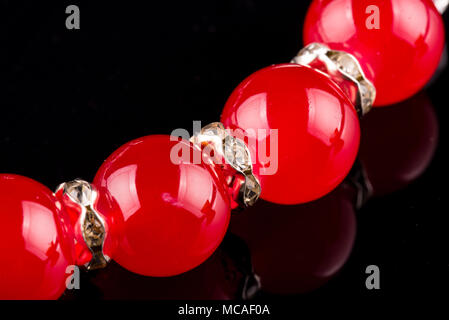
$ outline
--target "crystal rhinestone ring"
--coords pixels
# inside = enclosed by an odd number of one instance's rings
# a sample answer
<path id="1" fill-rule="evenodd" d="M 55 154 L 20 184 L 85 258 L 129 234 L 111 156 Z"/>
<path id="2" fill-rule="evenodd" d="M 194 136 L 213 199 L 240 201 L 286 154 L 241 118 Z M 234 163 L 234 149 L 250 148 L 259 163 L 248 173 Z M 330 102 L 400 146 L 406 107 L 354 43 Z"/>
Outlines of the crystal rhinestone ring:
<path id="1" fill-rule="evenodd" d="M 88 248 L 92 254 L 92 258 L 86 266 L 87 270 L 92 270 L 105 267 L 109 261 L 109 258 L 103 254 L 103 247 L 106 234 L 105 222 L 98 212 L 94 209 L 94 205 L 97 198 L 97 193 L 94 187 L 89 183 L 80 179 L 76 179 L 59 185 L 55 193 L 58 194 L 62 194 L 62 196 L 67 205 L 72 207 L 76 207 L 80 213 L 79 218 L 79 223 L 84 241 Z"/>
<path id="2" fill-rule="evenodd" d="M 245 206 L 253 206 L 261 194 L 261 187 L 258 179 L 254 176 L 253 171 L 250 153 L 245 143 L 241 140 L 229 134 L 229 133 L 220 122 L 214 122 L 202 128 L 200 132 L 194 135 L 190 140 L 194 145 L 200 148 L 205 146 L 212 145 L 213 150 L 217 152 L 224 158 L 225 162 L 240 174 L 243 175 L 244 179 L 239 187 L 237 200 Z"/>
<path id="3" fill-rule="evenodd" d="M 341 51 L 332 50 L 324 44 L 316 43 L 311 43 L 300 51 L 297 56 L 293 58 L 291 62 L 294 63 L 309 66 L 330 76 L 343 90 L 354 104 L 359 115 L 362 116 L 369 112 L 374 102 L 376 95 L 376 90 L 374 86 L 366 77 L 357 59 L 351 54 Z"/>

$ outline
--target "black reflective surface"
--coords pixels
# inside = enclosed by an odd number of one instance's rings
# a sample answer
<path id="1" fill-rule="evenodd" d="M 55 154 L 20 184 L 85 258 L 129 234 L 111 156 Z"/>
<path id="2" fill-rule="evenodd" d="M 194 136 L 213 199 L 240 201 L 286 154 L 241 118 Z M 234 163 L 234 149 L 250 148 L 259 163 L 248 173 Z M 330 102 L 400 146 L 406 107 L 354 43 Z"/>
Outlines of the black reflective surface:
<path id="1" fill-rule="evenodd" d="M 65 1 L 52 3 L 4 1 L 0 9 L 5 17 L 0 22 L 1 45 L 0 100 L 1 119 L 0 134 L 0 171 L 27 175 L 53 188 L 61 182 L 78 177 L 91 180 L 103 160 L 120 145 L 134 138 L 155 133 L 169 133 L 176 128 L 192 129 L 192 120 L 201 120 L 205 124 L 218 120 L 222 107 L 234 87 L 247 75 L 267 65 L 289 61 L 302 46 L 302 25 L 308 1 L 204 0 L 198 1 L 151 2 L 146 6 L 139 3 L 78 1 L 81 11 L 81 31 L 70 31 L 65 28 Z M 235 214 L 227 237 L 221 247 L 204 265 L 184 275 L 168 279 L 153 279 L 136 276 L 113 264 L 106 269 L 82 277 L 82 290 L 66 293 L 63 299 L 237 299 L 249 297 L 298 300 L 306 297 L 317 298 L 347 295 L 396 297 L 406 295 L 445 294 L 449 281 L 449 243 L 447 198 L 448 128 L 448 95 L 449 71 L 445 68 L 425 91 L 397 106 L 373 111 L 362 122 L 362 143 L 358 165 L 351 178 L 327 197 L 305 206 L 284 207 L 262 202 L 248 211 Z M 379 266 L 381 273 L 381 290 L 370 291 L 365 288 L 366 267 L 373 264 Z"/>

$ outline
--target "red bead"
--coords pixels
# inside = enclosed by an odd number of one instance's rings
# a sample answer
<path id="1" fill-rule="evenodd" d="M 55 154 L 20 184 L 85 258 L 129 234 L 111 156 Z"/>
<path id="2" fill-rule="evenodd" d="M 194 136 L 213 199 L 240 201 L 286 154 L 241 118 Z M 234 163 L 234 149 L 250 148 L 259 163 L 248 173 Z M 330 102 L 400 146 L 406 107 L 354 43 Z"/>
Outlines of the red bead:
<path id="1" fill-rule="evenodd" d="M 123 230 L 119 238 L 119 244 L 113 257 L 120 265 L 133 272 L 149 276 L 171 276 L 185 272 L 197 266 L 209 257 L 220 243 L 226 231 L 230 216 L 230 202 L 222 176 L 205 163 L 195 164 L 186 157 L 177 165 L 171 158 L 171 152 L 180 147 L 193 153 L 192 145 L 188 142 L 171 141 L 169 136 L 156 135 L 141 138 L 130 142 L 121 147 L 106 160 L 95 177 L 94 184 L 107 189 L 118 204 L 123 215 Z"/>
<path id="2" fill-rule="evenodd" d="M 28 178 L 16 175 L 2 174 L 0 178 L 0 219 L 1 223 L 0 242 L 0 299 L 56 299 L 63 293 L 66 287 L 66 280 L 71 273 L 66 273 L 67 266 L 73 264 L 72 257 L 72 247 L 70 235 L 61 221 L 66 219 L 65 212 L 61 210 L 52 192 L 47 188 L 39 183 Z"/>
<path id="3" fill-rule="evenodd" d="M 438 66 L 444 46 L 445 36 L 444 25 L 441 17 L 431 0 L 314 0 L 308 11 L 304 28 L 304 43 L 318 42 L 326 44 L 332 49 L 345 51 L 354 55 L 359 61 L 366 75 L 373 83 L 377 90 L 376 106 L 388 105 L 404 100 L 418 92 L 430 79 Z"/>
<path id="4" fill-rule="evenodd" d="M 352 166 L 357 154 L 360 136 L 359 121 L 354 107 L 337 85 L 326 76 L 310 68 L 293 64 L 271 66 L 256 72 L 241 83 L 235 90 L 227 102 L 221 117 L 222 124 L 231 129 L 241 128 L 247 132 L 249 141 L 258 141 L 249 143 L 249 147 L 254 164 L 254 172 L 262 186 L 261 198 L 273 202 L 287 204 L 297 204 L 311 201 L 321 197 L 336 187 L 344 178 Z M 270 129 L 278 129 L 277 156 L 269 155 L 273 159 L 269 161 L 259 156 L 266 154 L 265 143 L 271 150 L 276 141 L 272 134 L 268 134 Z M 255 134 L 259 128 L 266 130 L 267 136 Z M 272 171 L 276 166 L 277 172 Z"/>

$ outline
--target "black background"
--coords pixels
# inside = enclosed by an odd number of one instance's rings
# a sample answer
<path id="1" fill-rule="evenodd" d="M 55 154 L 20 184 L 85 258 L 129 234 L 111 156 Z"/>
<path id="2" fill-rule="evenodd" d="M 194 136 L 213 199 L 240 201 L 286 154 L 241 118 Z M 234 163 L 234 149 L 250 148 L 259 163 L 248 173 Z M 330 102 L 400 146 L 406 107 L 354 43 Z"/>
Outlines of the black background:
<path id="1" fill-rule="evenodd" d="M 28 176 L 54 189 L 59 183 L 78 177 L 91 180 L 104 159 L 123 143 L 141 136 L 158 133 L 168 134 L 175 128 L 192 129 L 192 120 L 201 120 L 205 124 L 218 120 L 223 105 L 235 86 L 252 72 L 271 64 L 288 62 L 302 46 L 302 26 L 309 1 L 202 0 L 194 1 L 117 2 L 81 1 L 74 2 L 2 1 L 0 25 L 1 42 L 0 95 L 0 171 Z M 449 238 L 446 200 L 447 194 L 447 163 L 448 127 L 447 90 L 449 73 L 446 68 L 423 94 L 394 111 L 398 137 L 403 136 L 402 144 L 412 146 L 417 141 L 408 139 L 404 132 L 418 132 L 419 123 L 407 124 L 409 104 L 427 104 L 437 118 L 438 145 L 432 161 L 423 174 L 393 193 L 371 198 L 357 213 L 357 236 L 352 254 L 340 272 L 320 288 L 311 292 L 284 296 L 262 293 L 260 297 L 298 300 L 349 295 L 390 297 L 395 298 L 406 295 L 446 294 L 449 283 Z M 189 296 L 189 287 L 176 288 L 176 279 L 158 282 L 159 289 L 124 271 L 118 271 L 121 284 L 105 289 L 96 281 L 119 267 L 113 265 L 107 269 L 83 277 L 83 289 L 76 293 L 66 293 L 63 299 L 104 298 L 207 298 L 200 294 Z M 365 267 L 371 264 L 379 265 L 381 272 L 381 290 L 370 291 L 365 288 Z M 81 12 L 81 30 L 65 29 L 65 7 L 70 4 L 79 4 Z M 377 154 L 380 163 L 387 163 L 397 158 L 393 147 Z M 374 109 L 373 114 L 390 117 L 389 111 Z M 234 252 L 232 239 L 226 239 L 226 250 Z M 409 155 L 411 159 L 420 157 L 420 149 Z M 378 127 L 380 133 L 387 131 L 380 120 Z M 166 286 L 164 295 L 159 295 L 160 286 Z M 370 130 L 371 141 L 376 135 Z"/>

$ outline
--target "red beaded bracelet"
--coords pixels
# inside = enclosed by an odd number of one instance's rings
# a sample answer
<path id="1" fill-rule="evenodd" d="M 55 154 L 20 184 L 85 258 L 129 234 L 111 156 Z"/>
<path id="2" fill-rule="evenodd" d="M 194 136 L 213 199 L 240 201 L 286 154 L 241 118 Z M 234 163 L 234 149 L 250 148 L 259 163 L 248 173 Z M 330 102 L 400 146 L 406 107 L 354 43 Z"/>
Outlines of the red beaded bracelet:
<path id="1" fill-rule="evenodd" d="M 205 261 L 219 245 L 226 233 L 232 208 L 251 206 L 259 197 L 278 204 L 301 204 L 323 197 L 341 183 L 352 167 L 358 152 L 360 136 L 359 118 L 373 107 L 388 105 L 404 100 L 421 90 L 437 69 L 444 46 L 445 33 L 441 15 L 449 1 L 413 0 L 313 0 L 307 14 L 304 30 L 305 46 L 290 63 L 270 66 L 251 75 L 236 88 L 226 103 L 219 122 L 208 125 L 195 134 L 189 141 L 172 136 L 156 135 L 139 138 L 120 147 L 102 164 L 92 184 L 79 179 L 61 184 L 54 193 L 39 183 L 28 178 L 10 174 L 0 174 L 1 222 L 0 299 L 57 299 L 66 288 L 66 270 L 69 265 L 85 266 L 89 270 L 105 267 L 112 258 L 125 268 L 138 274 L 156 277 L 172 276 L 188 271 Z M 270 150 L 270 157 L 261 157 L 258 149 L 262 145 Z"/>

